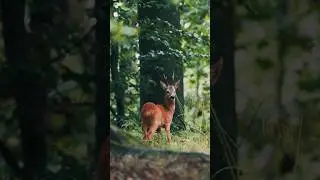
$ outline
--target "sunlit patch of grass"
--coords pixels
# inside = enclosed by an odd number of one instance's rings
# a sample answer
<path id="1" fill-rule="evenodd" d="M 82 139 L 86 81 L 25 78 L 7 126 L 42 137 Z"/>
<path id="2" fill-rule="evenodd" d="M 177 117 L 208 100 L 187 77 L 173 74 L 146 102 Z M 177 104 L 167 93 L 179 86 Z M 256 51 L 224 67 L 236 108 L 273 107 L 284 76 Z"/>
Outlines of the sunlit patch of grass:
<path id="1" fill-rule="evenodd" d="M 210 136 L 209 132 L 208 134 L 195 133 L 185 131 L 178 134 L 172 136 L 173 142 L 169 145 L 163 140 L 159 147 L 161 147 L 165 149 L 175 150 L 179 151 L 190 152 L 202 152 L 209 153 L 210 151 Z"/>
<path id="2" fill-rule="evenodd" d="M 187 152 L 199 152 L 210 153 L 210 133 L 200 133 L 184 131 L 177 133 L 173 134 L 172 136 L 172 140 L 171 144 L 167 144 L 166 134 L 163 130 L 162 132 L 160 145 L 158 142 L 158 137 L 156 132 L 154 135 L 153 141 L 146 143 L 147 146 L 154 148 L 170 150 L 176 151 Z M 137 130 L 134 130 L 129 133 L 133 136 L 138 140 L 142 140 L 142 132 Z"/>

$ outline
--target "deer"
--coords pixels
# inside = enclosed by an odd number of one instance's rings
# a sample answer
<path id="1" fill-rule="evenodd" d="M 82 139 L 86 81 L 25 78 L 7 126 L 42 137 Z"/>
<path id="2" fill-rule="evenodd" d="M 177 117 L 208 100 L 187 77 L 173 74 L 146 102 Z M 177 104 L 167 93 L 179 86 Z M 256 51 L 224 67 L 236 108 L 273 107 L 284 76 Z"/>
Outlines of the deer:
<path id="1" fill-rule="evenodd" d="M 164 128 L 166 133 L 168 145 L 169 144 L 171 143 L 171 139 L 170 128 L 175 110 L 175 106 L 176 92 L 179 86 L 180 82 L 180 80 L 177 81 L 173 83 L 169 84 L 166 77 L 164 76 L 166 81 L 164 82 L 160 80 L 160 85 L 162 89 L 164 92 L 164 104 L 156 104 L 152 102 L 147 102 L 142 106 L 141 111 L 141 122 L 143 134 L 143 139 L 144 141 L 149 140 L 149 141 L 153 139 L 153 134 L 154 136 L 155 131 L 157 131 L 158 137 L 158 143 L 160 143 L 161 139 L 161 128 Z M 174 80 L 174 76 L 173 74 L 173 78 Z"/>

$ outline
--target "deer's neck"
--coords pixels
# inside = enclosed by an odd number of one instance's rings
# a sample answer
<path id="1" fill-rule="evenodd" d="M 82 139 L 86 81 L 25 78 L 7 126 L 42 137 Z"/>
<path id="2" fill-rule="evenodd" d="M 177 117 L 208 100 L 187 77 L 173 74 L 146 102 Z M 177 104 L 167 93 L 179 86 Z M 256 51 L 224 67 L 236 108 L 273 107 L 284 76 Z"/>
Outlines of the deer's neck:
<path id="1" fill-rule="evenodd" d="M 165 99 L 165 101 L 164 105 L 167 110 L 173 114 L 175 110 L 175 100 L 171 100 Z"/>

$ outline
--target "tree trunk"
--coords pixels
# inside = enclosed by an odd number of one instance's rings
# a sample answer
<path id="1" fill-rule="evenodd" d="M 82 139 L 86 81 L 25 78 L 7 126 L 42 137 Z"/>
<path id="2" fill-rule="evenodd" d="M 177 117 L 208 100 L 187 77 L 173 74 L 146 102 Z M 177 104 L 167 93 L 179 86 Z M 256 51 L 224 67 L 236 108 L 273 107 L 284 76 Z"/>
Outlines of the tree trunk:
<path id="1" fill-rule="evenodd" d="M 164 97 L 163 96 L 163 91 L 159 83 L 164 74 L 169 78 L 171 78 L 172 74 L 175 73 L 176 80 L 180 78 L 180 87 L 177 92 L 177 104 L 174 116 L 173 124 L 173 128 L 182 129 L 186 129 L 184 122 L 183 110 L 184 108 L 183 83 L 183 64 L 182 59 L 175 56 L 163 42 L 168 42 L 170 48 L 176 49 L 180 49 L 179 35 L 175 30 L 180 29 L 180 16 L 176 7 L 168 1 L 158 1 L 144 0 L 139 1 L 138 8 L 139 23 L 141 30 L 139 36 L 140 67 L 140 106 L 149 101 L 159 104 L 163 104 Z M 169 29 L 163 21 L 169 22 L 176 29 Z M 150 39 L 152 36 L 155 36 L 161 40 Z M 154 50 L 157 54 L 156 56 L 151 55 Z M 165 54 L 160 54 L 164 52 Z"/>
<path id="2" fill-rule="evenodd" d="M 107 101 L 109 94 L 108 92 L 107 81 L 109 78 L 109 74 L 106 70 L 106 63 L 107 51 L 106 44 L 110 42 L 107 40 L 108 34 L 108 29 L 107 27 L 109 19 L 107 17 L 106 8 L 107 10 L 107 5 L 106 1 L 102 0 L 96 0 L 95 5 L 95 10 L 97 22 L 96 25 L 96 29 L 95 38 L 99 51 L 96 55 L 95 60 L 95 71 L 96 95 L 95 99 L 96 119 L 96 124 L 95 128 L 96 134 L 96 161 L 99 167 L 99 158 L 101 154 L 101 150 L 103 146 L 103 143 L 107 143 L 106 137 L 109 133 L 109 125 L 106 119 L 109 119 L 110 115 L 108 110 L 109 102 Z M 108 171 L 101 171 L 101 169 L 110 169 L 107 167 L 100 167 L 100 171 L 98 172 L 99 180 L 105 180 L 109 176 Z M 109 165 L 106 163 L 102 163 L 102 165 Z M 109 144 L 105 144 L 105 146 L 109 146 Z"/>
<path id="3" fill-rule="evenodd" d="M 40 179 L 46 167 L 46 157 L 45 124 L 44 122 L 47 96 L 46 89 L 43 82 L 42 75 L 37 66 L 31 63 L 29 58 L 28 49 L 27 35 L 24 22 L 25 12 L 25 1 L 16 1 L 4 0 L 2 6 L 3 29 L 5 48 L 5 52 L 8 63 L 14 72 L 15 90 L 13 94 L 17 105 L 17 109 L 21 134 L 21 138 L 24 166 L 22 179 L 30 180 L 35 179 Z"/>
<path id="4" fill-rule="evenodd" d="M 116 112 L 117 126 L 120 128 L 122 128 L 124 124 L 124 119 L 123 121 L 125 111 L 124 102 L 124 92 L 123 83 L 120 78 L 119 56 L 119 46 L 117 43 L 113 43 L 111 46 L 111 51 L 110 66 L 112 78 L 113 85 L 114 89 L 113 90 L 115 94 L 117 113 Z"/>
<path id="5" fill-rule="evenodd" d="M 211 66 L 223 57 L 223 69 L 220 77 L 213 90 L 213 85 L 211 85 L 211 101 L 215 112 L 211 112 L 211 136 L 214 140 L 211 146 L 212 166 L 213 166 L 211 178 L 218 180 L 228 180 L 237 179 L 237 170 L 229 167 L 235 167 L 237 163 L 237 149 L 234 144 L 237 140 L 237 127 L 235 103 L 235 81 L 234 58 L 234 52 L 235 48 L 234 41 L 234 10 L 231 0 L 226 3 L 215 3 L 215 9 L 211 11 L 211 17 L 215 18 L 211 23 L 213 34 L 212 38 L 215 45 L 210 48 L 212 53 Z M 214 117 L 215 115 L 219 118 L 218 119 Z"/>
<path id="6" fill-rule="evenodd" d="M 277 47 L 278 45 L 277 53 L 276 74 L 276 78 L 275 95 L 275 99 L 276 117 L 276 121 L 281 121 L 284 117 L 284 112 L 282 100 L 283 96 L 282 91 L 284 82 L 285 66 L 284 68 L 285 63 L 284 63 L 286 51 L 287 51 L 285 39 L 284 41 L 283 36 L 284 38 L 283 33 L 287 33 L 283 30 L 287 28 L 283 28 L 284 18 L 286 16 L 287 10 L 287 2 L 283 1 L 279 1 L 277 17 L 278 28 L 277 40 L 278 42 Z"/>

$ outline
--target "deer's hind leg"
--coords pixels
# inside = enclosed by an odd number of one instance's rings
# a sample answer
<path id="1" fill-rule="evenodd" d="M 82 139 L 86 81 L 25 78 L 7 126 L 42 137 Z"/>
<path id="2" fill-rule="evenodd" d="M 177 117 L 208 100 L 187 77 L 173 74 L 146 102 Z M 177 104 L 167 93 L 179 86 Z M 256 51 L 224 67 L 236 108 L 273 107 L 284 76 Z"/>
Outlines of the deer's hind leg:
<path id="1" fill-rule="evenodd" d="M 150 127 L 147 134 L 147 138 L 148 140 L 152 140 L 153 138 L 153 136 L 155 132 L 157 129 L 157 127 L 155 126 L 151 126 L 153 127 Z"/>
<path id="2" fill-rule="evenodd" d="M 160 145 L 161 139 L 161 127 L 160 127 L 155 131 L 157 131 L 158 137 L 158 142 Z"/>
<path id="3" fill-rule="evenodd" d="M 144 142 L 145 141 L 147 140 L 147 136 L 148 130 L 149 128 L 144 124 L 142 124 L 143 138 Z"/>

